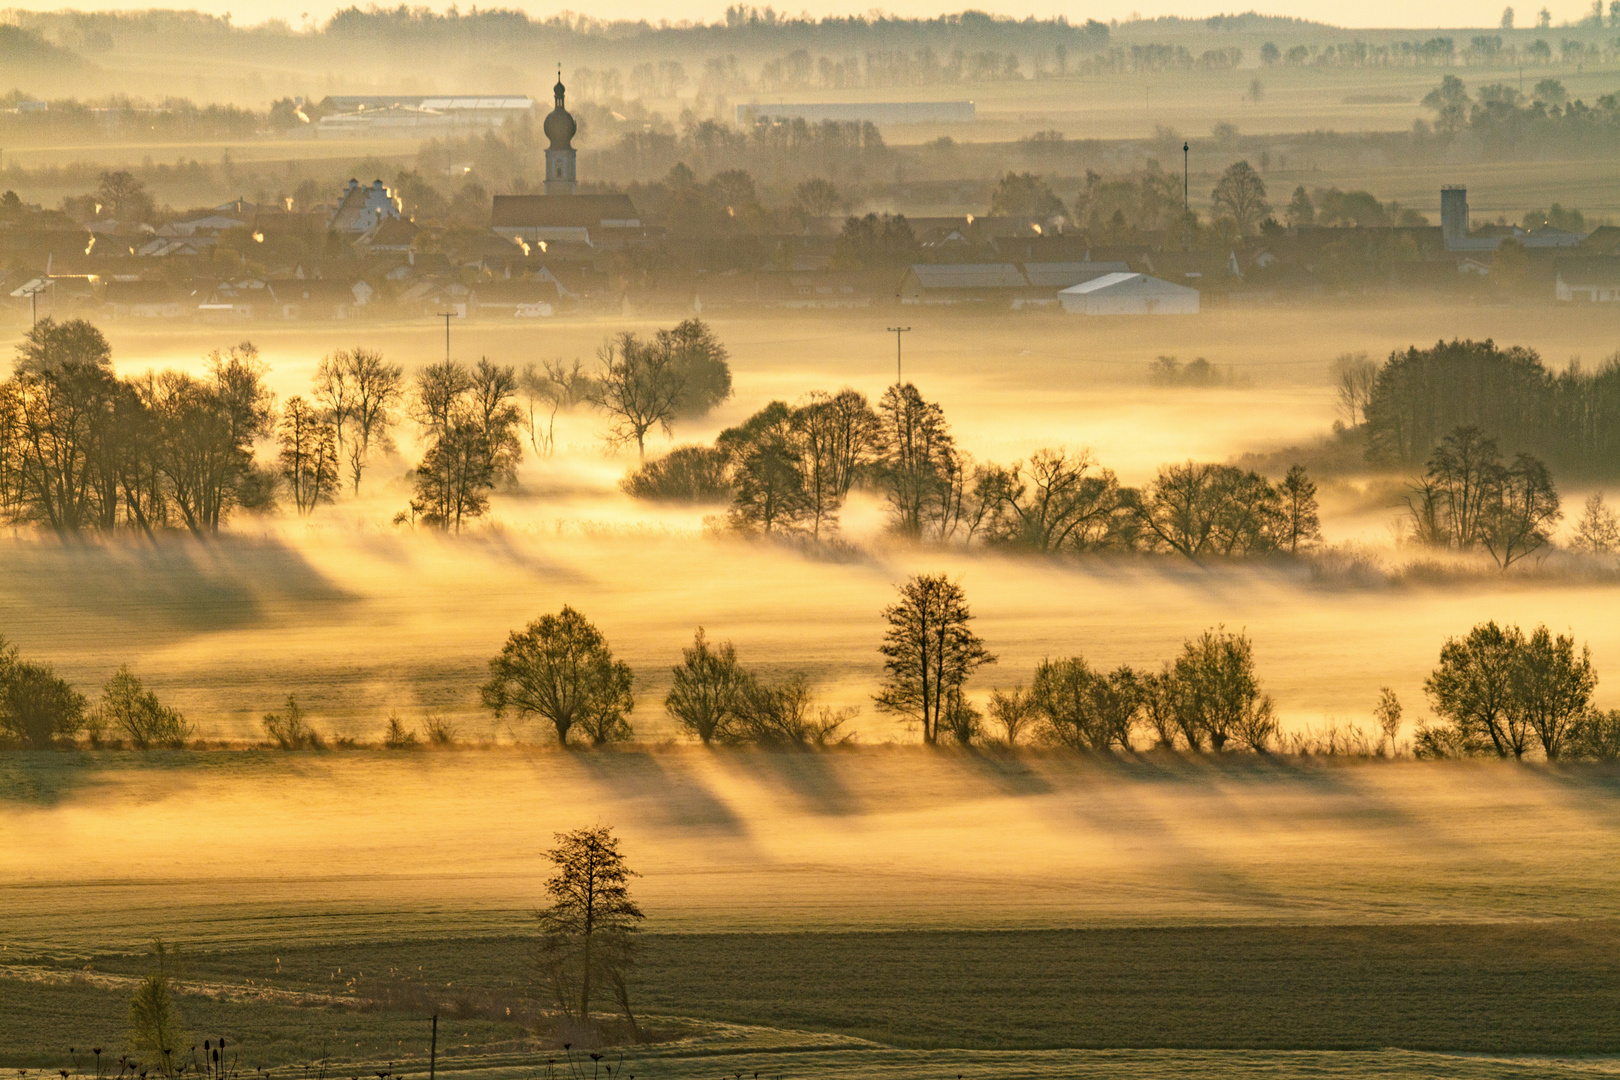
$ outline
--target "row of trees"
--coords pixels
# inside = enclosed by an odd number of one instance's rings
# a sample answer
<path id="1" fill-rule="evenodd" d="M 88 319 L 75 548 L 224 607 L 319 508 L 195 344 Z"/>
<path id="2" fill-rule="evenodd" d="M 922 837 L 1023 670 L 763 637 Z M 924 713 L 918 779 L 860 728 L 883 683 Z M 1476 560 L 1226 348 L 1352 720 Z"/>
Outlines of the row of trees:
<path id="1" fill-rule="evenodd" d="M 1554 375 L 1534 350 L 1522 347 L 1501 348 L 1492 341 L 1455 340 L 1396 352 L 1372 371 L 1362 411 L 1369 460 L 1377 464 L 1409 466 L 1422 463 L 1448 434 L 1459 428 L 1477 428 L 1484 438 L 1495 441 L 1508 453 L 1530 452 L 1562 472 L 1594 478 L 1613 477 L 1620 462 L 1620 357 L 1612 357 L 1593 370 L 1576 363 Z"/>
<path id="2" fill-rule="evenodd" d="M 183 747 L 191 737 L 194 729 L 179 712 L 161 703 L 126 666 L 106 680 L 99 700 L 94 705 L 45 663 L 23 659 L 17 646 L 0 637 L 0 739 L 15 745 L 38 749 L 48 748 L 57 741 L 87 736 L 93 746 L 111 737 L 139 749 Z"/>
<path id="3" fill-rule="evenodd" d="M 1598 680 L 1586 645 L 1577 650 L 1572 637 L 1552 634 L 1542 625 L 1527 636 L 1518 626 L 1502 627 L 1492 620 L 1475 626 L 1465 637 L 1448 639 L 1440 653 L 1439 663 L 1424 685 L 1439 720 L 1418 727 L 1413 746 L 1421 757 L 1453 757 L 1491 755 L 1521 759 L 1536 746 L 1548 760 L 1577 756 L 1611 759 L 1620 755 L 1620 710 L 1599 711 L 1590 704 Z"/>
<path id="4" fill-rule="evenodd" d="M 1441 440 L 1406 500 L 1415 539 L 1427 545 L 1463 551 L 1484 548 L 1503 570 L 1551 544 L 1551 530 L 1562 517 L 1559 497 L 1546 466 L 1532 455 L 1520 453 L 1511 464 L 1503 464 L 1494 440 L 1484 438 L 1476 427 L 1458 428 Z"/>
<path id="5" fill-rule="evenodd" d="M 273 397 L 262 382 L 265 368 L 248 342 L 210 355 L 203 378 L 172 370 L 122 380 L 113 373 L 109 346 L 99 330 L 81 319 L 58 324 L 47 318 L 33 327 L 18 347 L 14 375 L 0 386 L 0 514 L 13 523 L 35 524 L 65 532 L 128 526 L 147 531 L 182 525 L 195 533 L 214 533 L 235 507 L 260 509 L 273 503 L 276 477 L 254 461 L 254 444 L 271 429 Z"/>
<path id="6" fill-rule="evenodd" d="M 818 537 L 835 528 L 841 507 L 854 487 L 863 486 L 882 494 L 897 533 L 918 538 L 1021 548 L 1047 553 L 1103 551 L 1174 551 L 1191 558 L 1294 552 L 1321 540 L 1315 486 L 1303 467 L 1294 466 L 1278 484 L 1236 466 L 1192 462 L 1166 466 L 1142 489 L 1127 488 L 1085 450 L 1043 449 L 1012 465 L 975 464 L 956 444 L 942 409 L 909 383 L 889 387 L 875 408 L 856 390 L 811 394 L 796 406 L 775 400 L 740 425 L 722 432 L 713 447 L 682 446 L 632 472 L 622 484 L 634 497 L 731 502 L 729 521 L 739 530 L 771 534 L 804 532 Z"/>
<path id="7" fill-rule="evenodd" d="M 537 454 L 551 452 L 557 411 L 588 402 L 609 416 L 609 442 L 644 446 L 647 432 L 707 411 L 732 393 L 726 350 L 702 321 L 691 319 L 646 339 L 624 332 L 603 346 L 596 375 L 557 362 L 518 369 L 482 359 L 471 365 L 452 360 L 427 366 L 408 382 L 402 366 L 364 348 L 337 351 L 319 361 L 309 396 L 292 396 L 279 409 L 264 380 L 268 369 L 248 342 L 209 355 L 203 377 L 173 370 L 119 378 L 105 336 L 88 321 L 44 319 L 32 328 L 18 347 L 13 377 L 0 384 L 0 517 L 9 523 L 36 525 L 64 533 L 132 528 L 150 532 L 181 526 L 200 536 L 218 532 L 234 510 L 270 510 L 285 495 L 301 515 L 335 499 L 343 488 L 358 496 L 374 462 L 397 451 L 395 436 L 403 420 L 414 422 L 424 455 L 410 475 L 414 493 L 410 510 L 398 518 L 453 530 L 484 513 L 495 487 L 515 484 L 525 431 Z M 261 463 L 257 446 L 274 439 L 276 457 Z"/>

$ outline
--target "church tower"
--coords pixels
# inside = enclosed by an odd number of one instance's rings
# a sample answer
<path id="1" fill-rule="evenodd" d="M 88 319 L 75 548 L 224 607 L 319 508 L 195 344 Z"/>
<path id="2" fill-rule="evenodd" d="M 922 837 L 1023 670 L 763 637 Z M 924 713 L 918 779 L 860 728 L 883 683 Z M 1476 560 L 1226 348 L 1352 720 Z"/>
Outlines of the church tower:
<path id="1" fill-rule="evenodd" d="M 545 192 L 549 195 L 573 195 L 576 190 L 576 152 L 571 145 L 571 140 L 577 131 L 576 121 L 564 107 L 565 88 L 561 80 L 561 71 L 559 66 L 558 80 L 554 88 L 555 108 L 544 120 L 543 130 L 550 143 L 545 155 L 546 167 Z"/>

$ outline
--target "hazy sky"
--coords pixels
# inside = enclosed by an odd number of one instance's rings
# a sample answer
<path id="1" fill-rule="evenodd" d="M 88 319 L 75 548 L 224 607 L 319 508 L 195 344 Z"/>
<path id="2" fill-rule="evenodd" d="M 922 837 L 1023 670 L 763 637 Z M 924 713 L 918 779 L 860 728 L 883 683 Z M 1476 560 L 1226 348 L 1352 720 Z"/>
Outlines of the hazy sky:
<path id="1" fill-rule="evenodd" d="M 1198 17 L 1222 11 L 1257 9 L 1269 14 L 1299 16 L 1344 26 L 1433 28 L 1497 26 L 1501 14 L 1502 0 L 1431 0 L 1422 4 L 1392 0 L 1278 0 L 1272 3 L 1224 5 L 1218 3 L 1190 5 L 1186 0 L 1114 0 L 1077 4 L 1054 0 L 985 0 L 975 3 L 934 0 L 892 0 L 880 6 L 901 15 L 929 15 L 971 7 L 1012 15 L 1067 15 L 1071 20 L 1128 18 L 1133 13 L 1150 16 L 1179 14 Z M 693 19 L 712 20 L 720 16 L 730 0 L 597 0 L 593 4 L 552 5 L 523 0 L 499 0 L 486 6 L 518 7 L 538 16 L 569 8 L 608 18 Z M 349 2 L 282 0 L 206 0 L 191 5 L 181 0 L 172 4 L 173 8 L 193 7 L 216 13 L 229 13 L 241 24 L 279 16 L 298 26 L 305 14 L 321 20 Z M 774 5 L 786 11 L 800 7 L 814 15 L 863 11 L 873 6 L 856 0 L 823 0 L 801 5 L 788 0 Z M 59 0 L 10 0 L 10 6 L 34 10 L 55 10 L 65 7 L 98 10 L 138 7 L 138 3 L 63 2 Z M 1555 23 L 1581 18 L 1589 9 L 1589 4 L 1557 0 L 1548 5 Z M 1528 25 L 1541 5 L 1525 3 L 1519 6 L 1519 26 Z M 771 0 L 759 0 L 756 6 L 765 7 Z"/>

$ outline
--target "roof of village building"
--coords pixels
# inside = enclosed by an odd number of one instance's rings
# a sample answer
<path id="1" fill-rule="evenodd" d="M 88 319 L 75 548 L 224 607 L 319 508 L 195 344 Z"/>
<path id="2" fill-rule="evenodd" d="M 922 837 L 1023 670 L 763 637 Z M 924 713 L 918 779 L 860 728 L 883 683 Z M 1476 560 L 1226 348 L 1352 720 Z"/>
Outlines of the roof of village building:
<path id="1" fill-rule="evenodd" d="M 1609 286 L 1620 285 L 1620 258 L 1608 256 L 1559 259 L 1555 264 L 1555 272 L 1557 279 L 1566 285 L 1588 285 Z"/>
<path id="2" fill-rule="evenodd" d="M 400 202 L 379 178 L 368 187 L 362 187 L 356 179 L 350 179 L 343 196 L 328 222 L 328 229 L 338 232 L 365 233 L 386 219 L 401 217 Z"/>
<path id="3" fill-rule="evenodd" d="M 910 269 L 922 289 L 975 289 L 1024 287 L 1029 283 L 1015 263 L 988 264 L 913 264 Z"/>
<path id="4" fill-rule="evenodd" d="M 640 227 L 640 214 L 629 196 L 622 193 L 543 195 L 498 195 L 493 198 L 491 228 L 514 230 L 558 228 Z"/>

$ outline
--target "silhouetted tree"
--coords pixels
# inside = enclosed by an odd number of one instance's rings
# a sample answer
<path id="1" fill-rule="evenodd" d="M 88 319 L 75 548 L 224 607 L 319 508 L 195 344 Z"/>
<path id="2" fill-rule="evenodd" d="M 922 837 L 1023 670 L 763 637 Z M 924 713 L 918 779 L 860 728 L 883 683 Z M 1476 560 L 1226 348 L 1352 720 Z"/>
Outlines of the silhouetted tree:
<path id="1" fill-rule="evenodd" d="M 1252 235 L 1271 212 L 1264 183 L 1260 176 L 1246 160 L 1229 165 L 1211 195 L 1215 214 L 1230 216 L 1236 223 L 1241 234 Z"/>
<path id="2" fill-rule="evenodd" d="M 1262 692 L 1254 668 L 1252 645 L 1246 635 L 1226 633 L 1221 627 L 1186 642 L 1171 671 L 1174 679 L 1173 698 L 1178 725 L 1191 748 L 1200 749 L 1206 744 L 1218 752 L 1234 741 L 1258 751 L 1264 751 L 1277 732 L 1271 698 Z"/>
<path id="3" fill-rule="evenodd" d="M 331 502 L 338 481 L 336 439 L 334 427 L 300 397 L 295 396 L 286 401 L 276 432 L 280 448 L 279 458 L 282 476 L 292 492 L 299 513 L 308 515 L 320 502 Z"/>
<path id="4" fill-rule="evenodd" d="M 1075 657 L 1063 660 L 1043 660 L 1036 670 L 1029 693 L 1032 706 L 1041 721 L 1040 735 L 1049 744 L 1085 751 L 1104 752 L 1114 749 L 1130 750 L 1131 731 L 1138 709 L 1136 677 L 1129 667 L 1122 667 L 1110 675 L 1092 671 L 1083 658 Z"/>
<path id="5" fill-rule="evenodd" d="M 1029 217 L 1045 219 L 1067 216 L 1067 208 L 1044 179 L 1031 173 L 1007 172 L 1000 178 L 992 195 L 989 213 L 993 216 Z"/>
<path id="6" fill-rule="evenodd" d="M 1315 485 L 1302 465 L 1293 465 L 1278 488 L 1280 507 L 1278 546 L 1286 547 L 1290 553 L 1296 553 L 1301 546 L 1307 546 L 1322 539 Z"/>
<path id="7" fill-rule="evenodd" d="M 944 713 L 976 668 L 996 661 L 970 627 L 972 616 L 961 587 L 941 575 L 916 575 L 899 588 L 900 600 L 882 612 L 888 627 L 880 652 L 885 656 L 885 686 L 875 698 L 878 708 L 908 717 L 920 725 L 925 744 L 935 743 Z"/>
<path id="8" fill-rule="evenodd" d="M 645 459 L 645 437 L 652 428 L 659 427 L 669 434 L 684 393 L 683 384 L 670 351 L 655 342 L 642 342 L 631 332 L 623 332 L 604 344 L 599 351 L 600 370 L 594 382 L 591 400 L 610 417 L 609 441 L 617 445 L 634 442 L 641 458 Z"/>
<path id="9" fill-rule="evenodd" d="M 1515 709 L 1522 713 L 1529 727 L 1539 739 L 1548 760 L 1557 760 L 1576 733 L 1588 711 L 1597 680 L 1587 646 L 1576 653 L 1572 637 L 1561 635 L 1554 638 L 1545 626 L 1540 626 L 1516 648 L 1510 679 Z"/>
<path id="10" fill-rule="evenodd" d="M 737 662 L 734 648 L 729 641 L 710 647 L 703 629 L 699 626 L 691 646 L 683 650 L 681 664 L 674 667 L 672 687 L 664 702 L 666 709 L 682 729 L 698 737 L 705 746 L 718 739 L 723 741 L 736 735 L 734 729 L 744 697 L 749 688 L 749 677 Z"/>
<path id="11" fill-rule="evenodd" d="M 811 394 L 805 404 L 793 410 L 790 421 L 799 441 L 804 490 L 810 510 L 813 534 L 819 536 L 823 527 L 833 523 L 857 476 L 870 467 L 880 447 L 880 423 L 863 394 L 847 388 L 833 395 L 817 392 Z"/>
<path id="12" fill-rule="evenodd" d="M 635 872 L 629 868 L 611 828 L 600 826 L 554 834 L 558 846 L 546 853 L 556 870 L 545 886 L 551 904 L 536 912 L 540 934 L 537 950 L 538 967 L 562 1015 L 589 1026 L 593 994 L 611 992 L 634 1030 L 635 1022 L 628 991 L 635 960 L 633 937 L 645 915 L 630 896 L 628 885 Z"/>
<path id="13" fill-rule="evenodd" d="M 336 432 L 340 451 L 347 459 L 353 492 L 358 495 L 363 472 L 375 452 L 389 453 L 393 448 L 392 431 L 405 391 L 402 365 L 387 362 L 379 351 L 356 348 L 326 356 L 317 367 L 315 386 L 317 398 L 327 410 Z"/>
<path id="14" fill-rule="evenodd" d="M 603 634 L 574 608 L 565 605 L 557 615 L 546 615 L 530 623 L 523 631 L 512 631 L 500 654 L 489 661 L 491 676 L 481 689 L 482 700 L 500 718 L 509 707 L 520 717 L 538 715 L 553 724 L 559 745 L 565 745 L 576 726 L 596 745 L 628 737 L 631 729 L 627 717 L 634 707 L 633 676 L 627 664 L 615 660 Z"/>
<path id="15" fill-rule="evenodd" d="M 1097 467 L 1089 449 L 1073 454 L 1062 448 L 1037 450 L 1026 465 L 1016 461 L 1009 469 L 989 464 L 976 473 L 974 493 L 981 517 L 976 531 L 989 543 L 1013 545 L 1042 552 L 1087 551 L 1107 546 L 1114 535 L 1115 519 L 1122 505 L 1120 487 L 1113 471 Z"/>
<path id="16" fill-rule="evenodd" d="M 672 413 L 677 418 L 703 416 L 732 395 L 732 385 L 728 351 L 702 319 L 690 318 L 671 329 L 660 329 L 655 336 L 655 345 L 670 355 L 672 375 L 679 385 Z"/>
<path id="17" fill-rule="evenodd" d="M 951 535 L 961 514 L 965 470 L 941 406 L 924 400 L 913 384 L 891 386 L 882 397 L 878 410 L 883 451 L 880 463 L 881 478 L 888 499 L 893 527 L 904 535 L 919 537 L 930 534 L 942 539 Z"/>
<path id="18" fill-rule="evenodd" d="M 1525 641 L 1517 627 L 1504 629 L 1491 621 L 1477 625 L 1463 639 L 1449 638 L 1441 649 L 1439 665 L 1425 681 L 1425 689 L 1436 712 L 1449 723 L 1456 737 L 1455 746 L 1462 752 L 1473 752 L 1487 744 L 1501 757 L 1522 757 L 1528 746 L 1529 731 L 1526 714 L 1516 706 L 1514 683 L 1519 652 Z"/>
<path id="19" fill-rule="evenodd" d="M 154 693 L 146 690 L 139 679 L 124 665 L 104 685 L 100 707 L 101 721 L 121 733 L 138 749 L 157 747 L 182 748 L 192 729 L 179 712 L 162 704 Z"/>

